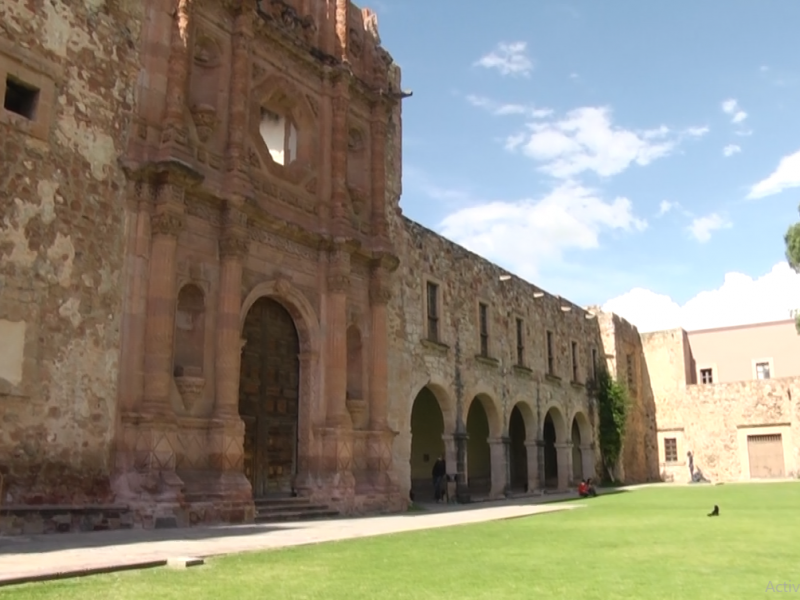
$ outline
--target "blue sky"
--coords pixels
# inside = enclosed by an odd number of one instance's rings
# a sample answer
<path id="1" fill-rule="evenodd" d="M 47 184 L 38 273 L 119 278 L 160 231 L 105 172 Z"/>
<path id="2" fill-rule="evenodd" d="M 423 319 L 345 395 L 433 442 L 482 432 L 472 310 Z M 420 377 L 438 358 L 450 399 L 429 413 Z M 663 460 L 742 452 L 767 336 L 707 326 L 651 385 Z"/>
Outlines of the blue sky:
<path id="1" fill-rule="evenodd" d="M 584 305 L 604 303 L 646 330 L 676 325 L 692 328 L 788 318 L 788 309 L 800 302 L 800 277 L 785 267 L 782 236 L 797 218 L 800 197 L 800 1 L 632 2 L 628 0 L 547 0 L 490 4 L 467 1 L 378 0 L 370 5 L 377 11 L 382 42 L 402 68 L 404 86 L 415 94 L 404 102 L 404 193 L 401 201 L 405 214 L 542 287 Z"/>

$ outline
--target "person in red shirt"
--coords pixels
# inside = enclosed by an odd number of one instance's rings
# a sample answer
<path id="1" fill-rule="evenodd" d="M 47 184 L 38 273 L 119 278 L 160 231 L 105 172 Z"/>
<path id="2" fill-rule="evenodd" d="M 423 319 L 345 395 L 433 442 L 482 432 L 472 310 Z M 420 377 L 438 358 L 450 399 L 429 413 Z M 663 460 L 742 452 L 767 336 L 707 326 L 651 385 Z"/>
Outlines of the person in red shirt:
<path id="1" fill-rule="evenodd" d="M 588 493 L 588 488 L 587 484 L 585 480 L 582 480 L 578 487 L 578 493 L 580 497 L 587 497 Z"/>

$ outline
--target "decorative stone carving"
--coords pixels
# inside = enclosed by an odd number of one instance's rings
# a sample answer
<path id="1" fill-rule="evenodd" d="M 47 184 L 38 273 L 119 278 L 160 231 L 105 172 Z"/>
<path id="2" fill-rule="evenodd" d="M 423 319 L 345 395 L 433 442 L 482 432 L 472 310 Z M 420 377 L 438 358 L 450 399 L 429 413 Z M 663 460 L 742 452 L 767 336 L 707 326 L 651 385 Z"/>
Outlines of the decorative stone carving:
<path id="1" fill-rule="evenodd" d="M 190 414 L 197 403 L 201 399 L 205 384 L 205 378 L 201 376 L 197 376 L 186 374 L 175 376 L 175 381 L 183 402 L 184 407 Z"/>
<path id="2" fill-rule="evenodd" d="M 220 64 L 221 51 L 218 42 L 207 36 L 201 35 L 195 45 L 193 60 L 196 65 L 203 68 L 214 68 Z"/>
<path id="3" fill-rule="evenodd" d="M 381 275 L 382 276 L 372 275 L 370 282 L 370 287 L 369 292 L 370 298 L 370 302 L 374 304 L 387 304 L 391 299 L 391 290 L 386 280 L 385 276 Z"/>
<path id="4" fill-rule="evenodd" d="M 350 279 L 348 275 L 341 273 L 335 273 L 328 276 L 327 281 L 329 291 L 335 293 L 344 293 L 350 288 Z"/>
<path id="5" fill-rule="evenodd" d="M 184 220 L 183 216 L 172 212 L 163 212 L 155 214 L 151 218 L 151 230 L 153 235 L 160 235 L 177 237 L 182 230 L 184 225 Z"/>
<path id="6" fill-rule="evenodd" d="M 278 294 L 283 297 L 287 297 L 291 290 L 291 283 L 289 277 L 283 274 L 279 274 L 276 280 L 275 285 L 275 289 Z"/>
<path id="7" fill-rule="evenodd" d="M 347 399 L 346 404 L 348 412 L 350 413 L 354 429 L 361 430 L 366 429 L 368 422 L 368 402 L 363 399 Z"/>
<path id="8" fill-rule="evenodd" d="M 230 235 L 224 235 L 219 241 L 219 249 L 221 257 L 227 257 L 242 258 L 247 255 L 249 248 L 249 240 L 243 237 L 236 235 L 228 234 Z"/>
<path id="9" fill-rule="evenodd" d="M 218 123 L 217 113 L 217 109 L 209 105 L 204 104 L 192 106 L 191 113 L 195 124 L 198 137 L 202 143 L 206 143 L 214 131 Z"/>

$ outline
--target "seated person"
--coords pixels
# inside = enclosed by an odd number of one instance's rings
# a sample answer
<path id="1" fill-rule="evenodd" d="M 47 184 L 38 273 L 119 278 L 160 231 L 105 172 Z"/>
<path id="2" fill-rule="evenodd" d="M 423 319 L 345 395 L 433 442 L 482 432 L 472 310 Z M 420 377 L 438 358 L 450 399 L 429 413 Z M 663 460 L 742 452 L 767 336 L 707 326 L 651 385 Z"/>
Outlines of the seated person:
<path id="1" fill-rule="evenodd" d="M 578 487 L 578 493 L 580 497 L 584 498 L 588 496 L 588 486 L 585 480 L 582 480 Z"/>
<path id="2" fill-rule="evenodd" d="M 586 492 L 588 496 L 594 497 L 598 496 L 594 485 L 591 478 L 589 478 L 586 482 Z"/>

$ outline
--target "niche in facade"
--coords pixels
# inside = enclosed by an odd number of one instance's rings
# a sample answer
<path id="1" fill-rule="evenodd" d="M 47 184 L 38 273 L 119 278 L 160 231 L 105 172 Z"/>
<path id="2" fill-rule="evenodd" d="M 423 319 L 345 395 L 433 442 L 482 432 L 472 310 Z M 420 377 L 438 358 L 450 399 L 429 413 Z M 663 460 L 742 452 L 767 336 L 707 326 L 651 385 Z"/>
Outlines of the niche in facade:
<path id="1" fill-rule="evenodd" d="M 179 293 L 176 313 L 174 367 L 175 377 L 190 376 L 200 377 L 203 373 L 203 368 L 205 341 L 205 312 L 203 291 L 197 286 L 193 284 L 187 284 L 181 288 Z"/>
<path id="2" fill-rule="evenodd" d="M 298 158 L 298 129 L 292 117 L 284 112 L 280 112 L 279 108 L 262 107 L 260 113 L 259 133 L 266 146 L 273 161 L 280 165 L 287 166 L 293 163 Z"/>

